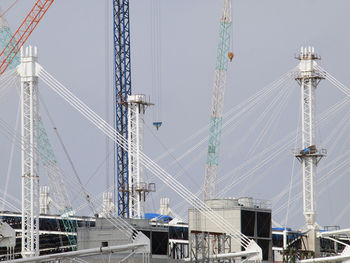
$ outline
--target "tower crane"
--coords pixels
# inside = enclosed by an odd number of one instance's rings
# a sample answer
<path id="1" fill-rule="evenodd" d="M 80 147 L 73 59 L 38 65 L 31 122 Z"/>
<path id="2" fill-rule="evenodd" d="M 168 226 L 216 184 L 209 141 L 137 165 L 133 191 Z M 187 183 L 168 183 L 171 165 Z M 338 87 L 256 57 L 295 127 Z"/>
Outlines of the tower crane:
<path id="1" fill-rule="evenodd" d="M 214 85 L 212 97 L 212 106 L 210 118 L 209 135 L 208 149 L 207 153 L 206 168 L 204 187 L 204 200 L 212 199 L 215 195 L 216 181 L 218 170 L 218 163 L 220 147 L 222 119 L 224 100 L 224 96 L 226 84 L 226 79 L 228 64 L 233 58 L 233 52 L 230 52 L 232 17 L 232 0 L 224 0 L 221 19 L 220 20 L 220 26 L 219 41 L 217 51 L 217 57 L 215 70 Z"/>
<path id="2" fill-rule="evenodd" d="M 115 110 L 115 128 L 124 138 L 128 138 L 127 96 L 131 94 L 131 68 L 130 45 L 129 0 L 113 0 L 114 35 L 115 77 L 115 94 L 114 102 L 116 107 Z M 117 188 L 114 192 L 118 209 L 118 216 L 129 218 L 129 189 L 128 152 L 119 145 L 115 145 L 115 161 L 117 176 Z"/>

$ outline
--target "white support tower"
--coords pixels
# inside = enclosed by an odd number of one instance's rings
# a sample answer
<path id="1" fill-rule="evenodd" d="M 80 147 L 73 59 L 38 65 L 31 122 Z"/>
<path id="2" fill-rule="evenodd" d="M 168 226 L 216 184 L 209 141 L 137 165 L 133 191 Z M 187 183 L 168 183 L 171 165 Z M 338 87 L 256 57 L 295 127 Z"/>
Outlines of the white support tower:
<path id="1" fill-rule="evenodd" d="M 39 157 L 37 153 L 38 145 L 38 81 L 36 65 L 37 65 L 37 48 L 29 46 L 25 50 L 21 49 L 21 63 L 18 69 L 19 74 L 21 78 L 21 87 L 22 137 L 22 187 L 22 257 L 31 257 L 39 255 L 39 214 L 40 210 L 39 199 Z"/>
<path id="2" fill-rule="evenodd" d="M 128 106 L 128 155 L 129 185 L 128 193 L 129 191 L 129 218 L 144 218 L 144 211 L 145 201 L 147 193 L 155 190 L 154 184 L 147 185 L 143 178 L 143 168 L 140 162 L 140 154 L 143 150 L 143 127 L 145 108 L 152 104 L 146 101 L 145 95 L 130 95 L 127 100 Z"/>
<path id="3" fill-rule="evenodd" d="M 317 253 L 318 247 L 316 240 L 315 230 L 317 229 L 316 220 L 316 173 L 317 165 L 320 160 L 327 152 L 323 149 L 317 149 L 315 140 L 316 136 L 315 107 L 315 91 L 321 79 L 323 79 L 315 68 L 317 64 L 316 61 L 321 58 L 315 54 L 313 46 L 306 48 L 301 48 L 300 54 L 296 58 L 300 60 L 299 69 L 300 71 L 296 79 L 301 88 L 302 121 L 302 149 L 297 151 L 295 155 L 298 158 L 302 165 L 303 177 L 303 212 L 305 217 L 307 230 L 309 231 L 308 238 L 308 245 L 307 249 Z"/>

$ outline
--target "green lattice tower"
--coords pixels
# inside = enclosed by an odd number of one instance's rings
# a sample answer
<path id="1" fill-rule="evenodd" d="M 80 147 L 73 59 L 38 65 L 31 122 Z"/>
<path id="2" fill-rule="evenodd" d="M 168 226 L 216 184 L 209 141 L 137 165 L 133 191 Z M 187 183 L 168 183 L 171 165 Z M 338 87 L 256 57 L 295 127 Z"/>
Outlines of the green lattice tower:
<path id="1" fill-rule="evenodd" d="M 217 57 L 214 80 L 214 85 L 212 97 L 212 106 L 210 122 L 208 148 L 206 164 L 205 186 L 204 197 L 205 200 L 210 199 L 215 197 L 216 180 L 218 171 L 218 163 L 220 148 L 223 109 L 224 101 L 224 97 L 226 82 L 227 69 L 229 61 L 229 57 L 228 57 L 231 41 L 232 13 L 232 5 L 231 0 L 224 0 L 223 10 L 220 22 L 220 26 L 219 41 L 217 51 Z"/>

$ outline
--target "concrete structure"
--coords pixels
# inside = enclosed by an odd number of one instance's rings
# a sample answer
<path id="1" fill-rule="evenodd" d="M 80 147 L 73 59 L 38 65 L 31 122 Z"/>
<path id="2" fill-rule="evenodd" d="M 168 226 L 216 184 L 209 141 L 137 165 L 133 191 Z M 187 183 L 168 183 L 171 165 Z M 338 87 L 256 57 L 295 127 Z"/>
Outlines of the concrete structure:
<path id="1" fill-rule="evenodd" d="M 236 199 L 217 199 L 207 200 L 206 203 L 210 208 L 221 216 L 236 229 L 249 238 L 256 240 L 256 243 L 263 249 L 263 260 L 271 260 L 272 256 L 271 251 L 272 242 L 271 229 L 271 213 L 270 204 L 266 201 L 254 200 L 251 198 L 240 198 Z M 219 228 L 204 216 L 197 210 L 192 207 L 189 211 L 189 223 L 190 257 L 193 262 L 209 262 L 209 257 L 215 254 L 238 252 L 242 250 L 240 242 L 229 238 L 226 234 L 221 232 Z"/>
<path id="2" fill-rule="evenodd" d="M 182 260 L 174 258 L 175 254 L 171 250 L 172 246 L 171 245 L 174 240 L 170 233 L 168 225 L 160 222 L 153 222 L 143 219 L 123 219 L 125 220 L 149 238 L 151 242 L 151 262 L 157 263 L 164 262 L 185 262 Z M 78 228 L 78 250 L 81 250 L 99 247 L 115 246 L 133 243 L 132 237 L 128 236 L 122 231 L 113 226 L 109 220 L 105 218 L 96 218 L 96 225 Z M 113 255 L 111 262 L 119 262 L 130 254 L 119 253 L 118 255 Z M 141 255 L 133 254 L 125 262 L 143 262 Z M 101 259 L 97 257 L 95 262 L 100 262 Z M 89 257 L 89 262 L 94 262 L 90 259 Z M 185 243 L 188 240 L 184 240 Z M 187 257 L 189 255 L 183 255 Z"/>

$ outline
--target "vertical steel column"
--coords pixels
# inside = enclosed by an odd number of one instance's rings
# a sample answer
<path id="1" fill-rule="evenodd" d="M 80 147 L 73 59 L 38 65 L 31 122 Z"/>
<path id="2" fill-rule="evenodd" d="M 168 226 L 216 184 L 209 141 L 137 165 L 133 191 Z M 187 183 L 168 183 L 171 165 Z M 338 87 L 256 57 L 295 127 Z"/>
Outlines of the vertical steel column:
<path id="1" fill-rule="evenodd" d="M 39 175 L 38 171 L 39 167 L 38 161 L 39 157 L 37 153 L 38 145 L 38 79 L 36 70 L 37 54 L 37 47 L 26 47 L 25 53 L 21 49 L 21 64 L 18 69 L 21 77 L 21 95 L 22 125 L 22 184 L 22 257 L 31 257 L 39 255 L 39 214 L 40 210 L 39 197 Z"/>
<path id="2" fill-rule="evenodd" d="M 299 75 L 296 79 L 301 87 L 302 122 L 302 150 L 296 155 L 302 164 L 303 174 L 303 211 L 306 221 L 306 225 L 310 228 L 314 228 L 315 224 L 316 208 L 316 192 L 315 188 L 316 184 L 316 169 L 319 159 L 324 156 L 325 150 L 321 151 L 316 148 L 316 143 L 315 139 L 316 135 L 315 128 L 316 130 L 315 113 L 315 91 L 319 83 L 322 78 L 315 69 L 316 61 L 314 61 L 320 58 L 315 54 L 313 46 L 306 48 L 302 48 L 300 54 L 297 58 L 300 59 L 299 69 L 300 71 Z"/>
<path id="3" fill-rule="evenodd" d="M 145 95 L 132 95 L 128 97 L 128 150 L 129 158 L 128 156 L 129 164 L 129 214 L 130 218 L 144 218 L 144 211 L 146 194 L 148 190 L 147 184 L 143 181 L 143 167 L 141 164 L 139 155 L 142 150 L 143 152 L 143 129 L 144 115 L 146 106 L 150 104 L 146 102 Z"/>
<path id="4" fill-rule="evenodd" d="M 130 40 L 129 17 L 129 0 L 113 0 L 114 28 L 114 44 L 115 66 L 115 103 L 116 107 L 115 114 L 115 127 L 118 132 L 119 133 L 126 138 L 128 137 L 127 120 L 127 96 L 131 94 L 131 76 L 130 53 Z M 117 188 L 114 194 L 115 194 L 118 210 L 118 215 L 124 217 L 129 217 L 129 210 L 128 206 L 129 202 L 129 196 L 128 189 L 129 185 L 128 178 L 128 155 L 126 151 L 116 144 L 115 151 L 115 161 L 117 176 Z"/>

